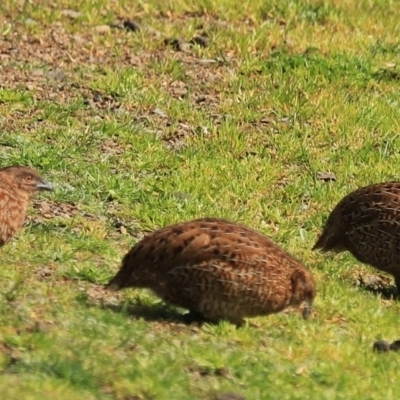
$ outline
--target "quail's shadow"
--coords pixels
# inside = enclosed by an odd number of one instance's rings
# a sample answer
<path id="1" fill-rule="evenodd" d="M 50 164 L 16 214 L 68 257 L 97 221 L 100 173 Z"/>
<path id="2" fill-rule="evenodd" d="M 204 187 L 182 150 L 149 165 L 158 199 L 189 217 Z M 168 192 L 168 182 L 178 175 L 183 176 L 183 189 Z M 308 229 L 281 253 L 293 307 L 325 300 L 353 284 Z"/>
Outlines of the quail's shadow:
<path id="1" fill-rule="evenodd" d="M 127 315 L 135 319 L 143 319 L 146 321 L 160 321 L 167 322 L 184 323 L 185 321 L 184 315 L 162 303 L 153 305 L 143 304 L 134 304 L 130 303 L 118 304 L 107 304 L 105 303 L 100 305 L 101 308 L 110 310 L 116 313 L 122 313 Z"/>
<path id="2" fill-rule="evenodd" d="M 384 299 L 390 299 L 399 300 L 400 298 L 396 286 L 392 284 L 391 279 L 382 275 L 359 275 L 356 280 L 356 285 L 367 291 L 372 293 L 376 295 L 380 295 Z"/>
<path id="3" fill-rule="evenodd" d="M 105 310 L 110 310 L 115 313 L 124 314 L 134 319 L 142 319 L 146 321 L 177 323 L 188 325 L 195 324 L 199 326 L 206 322 L 213 325 L 217 321 L 210 321 L 204 318 L 202 314 L 194 312 L 183 311 L 162 302 L 154 304 L 147 304 L 140 301 L 133 302 L 129 301 L 128 302 L 118 299 L 116 304 L 114 295 L 112 301 L 108 295 L 109 293 L 104 290 L 104 286 L 96 284 L 90 284 L 87 292 L 83 295 L 76 297 L 82 304 L 89 308 L 95 307 Z"/>
<path id="4" fill-rule="evenodd" d="M 376 288 L 372 286 L 367 285 L 363 286 L 359 285 L 364 289 L 367 291 L 371 292 L 376 295 L 380 295 L 383 299 L 388 300 L 392 299 L 396 300 L 400 299 L 398 293 L 397 295 L 397 290 L 395 286 L 391 286 L 384 288 Z"/>
<path id="5" fill-rule="evenodd" d="M 99 306 L 103 309 L 107 309 L 117 313 L 123 313 L 135 319 L 142 319 L 148 322 L 161 322 L 178 323 L 188 325 L 196 324 L 200 326 L 205 322 L 210 323 L 210 321 L 205 320 L 201 314 L 190 313 L 190 312 L 181 313 L 174 309 L 162 303 L 150 305 L 144 304 L 108 304 L 104 303 Z"/>

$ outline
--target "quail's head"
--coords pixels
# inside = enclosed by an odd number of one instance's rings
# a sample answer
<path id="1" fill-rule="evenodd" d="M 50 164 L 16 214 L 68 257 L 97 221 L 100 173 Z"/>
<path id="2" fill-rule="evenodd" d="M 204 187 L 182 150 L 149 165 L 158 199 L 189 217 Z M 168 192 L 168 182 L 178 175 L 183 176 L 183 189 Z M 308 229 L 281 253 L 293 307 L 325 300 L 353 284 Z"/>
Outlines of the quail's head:
<path id="1" fill-rule="evenodd" d="M 0 170 L 0 175 L 4 181 L 5 181 L 13 187 L 15 187 L 18 192 L 23 193 L 29 197 L 29 198 L 38 192 L 44 190 L 49 191 L 53 191 L 53 186 L 48 182 L 43 179 L 39 173 L 32 169 L 27 167 L 19 166 L 10 166 Z"/>

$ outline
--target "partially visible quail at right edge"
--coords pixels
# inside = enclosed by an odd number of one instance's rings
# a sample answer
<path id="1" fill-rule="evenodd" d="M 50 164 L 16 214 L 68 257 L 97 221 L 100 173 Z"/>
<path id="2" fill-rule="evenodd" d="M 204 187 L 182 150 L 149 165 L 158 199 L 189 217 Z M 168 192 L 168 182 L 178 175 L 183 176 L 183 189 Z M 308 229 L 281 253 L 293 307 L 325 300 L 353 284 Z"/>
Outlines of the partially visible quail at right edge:
<path id="1" fill-rule="evenodd" d="M 323 231 L 313 248 L 326 252 L 330 251 L 338 253 L 348 251 L 359 261 L 370 265 L 394 276 L 398 294 L 400 291 L 400 182 L 388 182 L 370 185 L 357 189 L 346 196 L 338 203 L 329 216 Z"/>

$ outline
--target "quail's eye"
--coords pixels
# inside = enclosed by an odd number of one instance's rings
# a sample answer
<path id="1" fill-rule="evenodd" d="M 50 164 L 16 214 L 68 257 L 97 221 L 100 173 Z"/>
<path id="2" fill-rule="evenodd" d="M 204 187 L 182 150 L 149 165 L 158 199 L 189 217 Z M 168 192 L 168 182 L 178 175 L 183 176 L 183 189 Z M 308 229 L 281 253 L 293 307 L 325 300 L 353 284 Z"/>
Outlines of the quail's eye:
<path id="1" fill-rule="evenodd" d="M 32 181 L 32 176 L 31 175 L 27 175 L 25 178 L 25 180 L 29 182 Z"/>

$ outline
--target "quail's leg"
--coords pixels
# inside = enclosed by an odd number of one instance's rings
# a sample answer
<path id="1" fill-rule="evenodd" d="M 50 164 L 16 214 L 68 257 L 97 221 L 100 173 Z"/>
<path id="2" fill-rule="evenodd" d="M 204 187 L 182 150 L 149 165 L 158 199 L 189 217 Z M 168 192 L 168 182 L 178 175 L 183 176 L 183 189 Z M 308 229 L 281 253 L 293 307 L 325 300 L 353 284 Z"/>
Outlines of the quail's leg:
<path id="1" fill-rule="evenodd" d="M 231 320 L 229 321 L 237 327 L 235 328 L 241 328 L 245 326 L 246 325 L 246 321 L 243 319 L 237 319 L 233 320 Z M 249 325 L 252 326 L 252 324 Z"/>
<path id="2" fill-rule="evenodd" d="M 205 322 L 209 321 L 204 316 L 202 313 L 196 311 L 190 310 L 189 312 L 183 315 L 183 317 L 184 323 L 189 325 L 195 323 L 196 323 L 200 326 L 202 326 Z"/>
<path id="3" fill-rule="evenodd" d="M 189 312 L 183 315 L 184 322 L 189 325 L 190 324 L 197 323 L 201 327 L 204 323 L 217 324 L 224 318 L 213 318 L 205 317 L 202 313 L 195 311 L 190 310 Z M 229 319 L 229 322 L 233 324 L 238 328 L 245 326 L 246 322 L 242 319 Z M 252 326 L 251 323 L 250 326 Z"/>
<path id="4" fill-rule="evenodd" d="M 306 303 L 303 308 L 302 311 L 302 315 L 303 319 L 308 319 L 310 316 L 312 312 L 312 307 L 311 305 Z"/>

